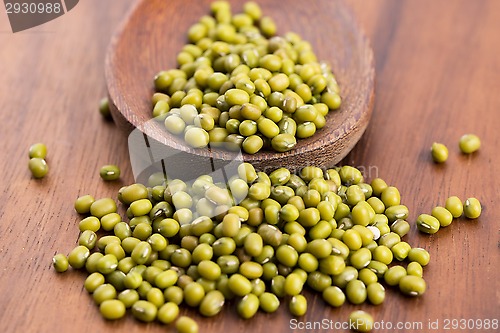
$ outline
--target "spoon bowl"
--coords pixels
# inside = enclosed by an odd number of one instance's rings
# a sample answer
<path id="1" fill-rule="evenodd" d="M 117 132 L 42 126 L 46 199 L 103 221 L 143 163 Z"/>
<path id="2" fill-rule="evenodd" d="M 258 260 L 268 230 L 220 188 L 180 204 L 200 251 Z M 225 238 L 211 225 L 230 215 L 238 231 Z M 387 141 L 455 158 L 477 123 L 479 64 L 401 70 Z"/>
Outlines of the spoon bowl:
<path id="1" fill-rule="evenodd" d="M 264 14 L 273 18 L 278 28 L 278 36 L 290 31 L 299 33 L 303 39 L 310 42 L 319 60 L 330 64 L 341 90 L 342 104 L 339 110 L 330 111 L 326 118 L 326 126 L 307 139 L 299 139 L 295 148 L 285 153 L 263 150 L 254 155 L 242 154 L 244 160 L 251 163 L 259 170 L 272 169 L 284 166 L 291 168 L 312 165 L 331 168 L 349 153 L 361 137 L 367 126 L 373 109 L 374 91 L 374 67 L 373 54 L 368 41 L 343 2 L 327 0 L 306 1 L 298 0 L 289 0 L 285 2 L 257 0 Z M 154 92 L 153 77 L 161 70 L 176 68 L 176 55 L 187 42 L 187 32 L 190 26 L 198 21 L 201 16 L 209 14 L 211 0 L 141 0 L 133 8 L 112 40 L 106 57 L 105 70 L 111 113 L 117 125 L 127 134 L 136 129 L 145 133 L 147 124 L 147 135 L 159 144 L 183 153 L 187 158 L 186 166 L 197 165 L 198 161 L 208 158 L 223 161 L 234 159 L 234 154 L 212 149 L 194 149 L 186 145 L 183 139 L 168 133 L 160 122 L 151 126 L 152 112 L 151 98 Z M 243 1 L 230 1 L 234 13 L 242 11 Z"/>

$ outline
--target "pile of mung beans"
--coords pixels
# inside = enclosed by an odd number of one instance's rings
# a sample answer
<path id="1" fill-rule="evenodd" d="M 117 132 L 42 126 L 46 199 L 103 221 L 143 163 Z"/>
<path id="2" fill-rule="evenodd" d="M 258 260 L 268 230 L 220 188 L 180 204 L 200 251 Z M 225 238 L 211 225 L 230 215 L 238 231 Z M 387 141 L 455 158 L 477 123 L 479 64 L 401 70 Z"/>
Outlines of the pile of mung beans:
<path id="1" fill-rule="evenodd" d="M 402 205 L 399 190 L 379 178 L 365 184 L 362 173 L 354 167 L 344 166 L 325 170 L 307 165 L 296 174 L 285 168 L 280 168 L 268 174 L 256 171 L 251 164 L 243 163 L 238 167 L 238 172 L 225 183 L 214 183 L 210 176 L 204 174 L 190 183 L 175 179 L 143 185 L 137 183 L 119 189 L 118 200 L 126 207 L 126 219 L 119 215 L 116 201 L 110 198 L 95 199 L 89 195 L 80 196 L 75 203 L 75 210 L 84 216 L 79 224 L 80 234 L 78 244 L 68 255 L 56 254 L 53 261 L 56 271 L 63 272 L 70 267 L 88 272 L 84 287 L 92 296 L 105 319 L 117 319 L 123 317 L 128 309 L 138 320 L 148 322 L 156 320 L 166 324 L 176 321 L 181 303 L 195 308 L 204 316 L 216 316 L 228 301 L 235 302 L 237 314 L 246 319 L 253 317 L 259 310 L 270 313 L 276 311 L 281 303 L 286 303 L 292 315 L 301 316 L 307 312 L 307 299 L 302 294 L 306 288 L 321 294 L 325 302 L 334 307 L 340 307 L 344 302 L 382 304 L 385 298 L 385 286 L 397 288 L 407 296 L 420 296 L 426 291 L 426 283 L 421 275 L 431 256 L 425 249 L 413 247 L 403 239 L 410 229 L 407 206 Z M 183 317 L 186 326 L 196 325 Z"/>
<path id="2" fill-rule="evenodd" d="M 104 318 L 114 320 L 124 317 L 128 311 L 137 319 L 144 322 L 174 323 L 180 333 L 198 333 L 198 324 L 191 318 L 179 315 L 181 304 L 198 310 L 202 316 L 216 316 L 227 302 L 233 303 L 240 318 L 249 319 L 259 311 L 273 313 L 285 302 L 292 316 L 305 316 L 308 306 L 304 289 L 321 294 L 325 303 L 338 308 L 346 302 L 357 305 L 367 302 L 377 306 L 385 301 L 385 287 L 397 288 L 406 296 L 420 296 L 427 290 L 422 271 L 431 259 L 426 249 L 413 247 L 404 238 L 410 229 L 408 208 L 402 204 L 399 190 L 378 177 L 367 183 L 358 169 L 347 165 L 326 170 L 309 165 L 296 173 L 282 167 L 269 173 L 257 172 L 250 163 L 241 163 L 237 173 L 226 182 L 217 182 L 207 174 L 188 182 L 152 174 L 148 186 L 138 183 L 120 188 L 117 198 L 126 208 L 126 218 L 119 215 L 116 200 L 83 195 L 75 201 L 74 208 L 80 215 L 78 245 L 66 255 L 58 252 L 52 259 L 56 272 L 64 272 L 70 267 L 88 272 L 84 287 L 93 298 Z M 156 92 L 153 97 L 153 117 L 164 122 L 169 133 L 183 136 L 187 144 L 194 148 L 219 147 L 254 154 L 267 147 L 284 153 L 294 148 L 298 139 L 310 137 L 325 125 L 328 112 L 340 108 L 339 87 L 329 66 L 318 62 L 310 44 L 292 32 L 276 37 L 276 27 L 271 18 L 263 16 L 257 3 L 246 2 L 243 13 L 233 15 L 227 1 L 212 2 L 212 16 L 205 16 L 188 31 L 189 42 L 177 56 L 179 68 L 160 72 L 155 78 Z M 448 198 L 444 207 L 435 207 L 430 215 L 422 213 L 416 220 L 417 229 L 431 235 L 463 215 L 473 220 L 481 215 L 481 205 L 477 199 L 470 198 L 463 202 L 456 196 Z M 30 169 L 35 177 L 43 177 L 47 173 L 45 145 L 37 144 L 30 148 Z M 371 331 L 374 319 L 364 311 L 354 311 L 349 318 L 359 332 Z M 480 147 L 479 137 L 465 134 L 458 145 L 463 153 L 472 153 Z M 448 159 L 448 149 L 442 144 L 434 143 L 430 151 L 435 162 L 442 163 Z M 121 175 L 116 165 L 104 165 L 99 172 L 103 180 L 117 180 Z M 110 119 L 108 99 L 102 99 L 99 109 L 104 118 Z"/>
<path id="3" fill-rule="evenodd" d="M 153 117 L 164 122 L 167 130 L 173 134 L 182 136 L 188 145 L 195 148 L 212 147 L 222 147 L 232 150 L 240 150 L 252 155 L 267 147 L 279 152 L 285 152 L 294 148 L 298 139 L 311 137 L 318 130 L 325 126 L 328 112 L 339 108 L 341 104 L 340 89 L 329 65 L 318 61 L 310 43 L 302 39 L 298 34 L 290 32 L 276 37 L 276 27 L 271 17 L 263 16 L 259 5 L 253 2 L 245 3 L 243 13 L 232 15 L 229 3 L 216 0 L 211 6 L 213 16 L 204 16 L 188 30 L 189 43 L 176 55 L 179 68 L 159 72 L 154 79 L 156 92 L 153 97 Z"/>

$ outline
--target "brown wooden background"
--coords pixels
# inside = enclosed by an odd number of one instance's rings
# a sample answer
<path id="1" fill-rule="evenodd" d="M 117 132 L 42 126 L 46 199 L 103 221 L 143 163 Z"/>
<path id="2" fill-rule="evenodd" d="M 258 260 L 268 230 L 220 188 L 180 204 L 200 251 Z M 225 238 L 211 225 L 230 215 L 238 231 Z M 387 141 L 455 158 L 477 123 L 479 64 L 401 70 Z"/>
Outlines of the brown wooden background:
<path id="1" fill-rule="evenodd" d="M 500 1 L 371 0 L 347 0 L 372 42 L 376 60 L 376 99 L 373 118 L 364 137 L 344 162 L 367 168 L 370 178 L 380 176 L 399 188 L 404 202 L 411 209 L 410 220 L 444 202 L 448 195 L 477 196 L 483 204 L 483 214 L 478 221 L 458 220 L 432 237 L 419 234 L 414 227 L 407 237 L 412 245 L 428 248 L 433 259 L 424 274 L 428 282 L 428 292 L 419 299 L 410 299 L 389 288 L 384 305 L 343 306 L 339 309 L 329 308 L 319 297 L 308 294 L 309 310 L 303 321 L 330 319 L 336 322 L 346 321 L 350 311 L 359 308 L 369 311 L 380 322 L 422 322 L 426 329 L 428 321 L 439 321 L 441 333 L 445 319 L 500 319 L 500 224 L 496 210 L 500 195 L 499 156 L 500 130 Z M 97 197 L 114 196 L 120 187 L 133 181 L 124 138 L 113 124 L 102 120 L 96 109 L 99 99 L 106 93 L 103 71 L 105 51 L 111 35 L 133 2 L 129 0 L 113 1 L 87 0 L 59 19 L 28 31 L 12 34 L 5 13 L 0 13 L 0 175 L 0 332 L 156 332 L 174 329 L 158 324 L 141 324 L 130 318 L 115 322 L 105 322 L 82 285 L 86 275 L 79 272 L 56 274 L 51 266 L 51 258 L 58 251 L 67 252 L 76 244 L 78 215 L 73 211 L 73 200 L 80 195 L 90 193 Z M 231 308 L 213 319 L 198 319 L 203 332 L 257 332 L 261 331 L 290 332 L 290 318 L 285 305 L 276 315 L 259 314 L 250 321 L 239 320 Z M 33 180 L 27 168 L 27 148 L 38 140 L 47 143 L 50 174 L 43 180 Z M 460 155 L 457 145 L 458 138 L 467 131 L 480 134 L 483 144 L 481 151 L 471 156 Z M 433 141 L 443 142 L 450 147 L 450 157 L 446 165 L 438 166 L 431 162 L 428 150 Z M 102 182 L 98 175 L 99 166 L 113 162 L 121 166 L 123 174 L 120 182 L 111 184 Z M 457 330 L 450 331 L 491 332 L 495 330 Z M 429 329 L 398 331 L 423 332 Z"/>

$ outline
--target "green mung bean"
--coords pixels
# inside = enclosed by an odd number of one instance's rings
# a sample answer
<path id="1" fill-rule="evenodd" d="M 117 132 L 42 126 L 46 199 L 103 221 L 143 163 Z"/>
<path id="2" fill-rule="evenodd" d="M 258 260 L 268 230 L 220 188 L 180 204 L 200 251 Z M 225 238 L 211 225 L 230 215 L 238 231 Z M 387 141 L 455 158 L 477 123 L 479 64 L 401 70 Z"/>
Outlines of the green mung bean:
<path id="1" fill-rule="evenodd" d="M 478 136 L 473 134 L 465 134 L 460 138 L 459 143 L 459 147 L 461 151 L 465 154 L 470 154 L 476 151 L 480 148 L 481 144 L 481 142 Z"/>
<path id="2" fill-rule="evenodd" d="M 431 147 L 431 154 L 434 161 L 434 162 L 439 163 L 444 163 L 448 158 L 448 148 L 443 144 L 434 142 Z"/>
<path id="3" fill-rule="evenodd" d="M 175 323 L 177 331 L 180 333 L 198 333 L 199 329 L 198 324 L 193 319 L 186 316 L 180 316 Z"/>
<path id="4" fill-rule="evenodd" d="M 54 256 L 52 260 L 54 268 L 56 271 L 61 273 L 67 271 L 69 264 L 67 257 L 63 254 L 59 253 Z"/>
<path id="5" fill-rule="evenodd" d="M 372 329 L 374 324 L 373 317 L 369 314 L 366 312 L 361 310 L 357 310 L 357 311 L 352 312 L 349 317 L 350 328 L 351 326 L 357 332 L 370 332 Z"/>
<path id="6" fill-rule="evenodd" d="M 47 148 L 45 144 L 41 143 L 36 143 L 32 145 L 31 145 L 29 149 L 29 157 L 30 159 L 35 158 L 45 159 L 47 154 Z"/>
<path id="7" fill-rule="evenodd" d="M 463 213 L 464 208 L 463 205 L 462 201 L 456 196 L 452 196 L 446 199 L 445 208 L 451 213 L 454 218 L 459 218 Z"/>
<path id="8" fill-rule="evenodd" d="M 36 179 L 43 178 L 47 174 L 49 169 L 47 164 L 45 160 L 41 158 L 36 157 L 32 157 L 34 158 L 31 158 L 28 164 L 29 169 L 31 172 L 34 178 L 38 178 Z"/>
<path id="9" fill-rule="evenodd" d="M 469 198 L 464 201 L 463 206 L 464 215 L 468 218 L 470 219 L 474 219 L 478 218 L 481 214 L 482 207 L 478 199 L 474 198 Z"/>
<path id="10" fill-rule="evenodd" d="M 105 165 L 101 167 L 100 172 L 100 176 L 103 180 L 110 181 L 119 179 L 120 175 L 120 169 L 118 166 L 114 165 Z"/>

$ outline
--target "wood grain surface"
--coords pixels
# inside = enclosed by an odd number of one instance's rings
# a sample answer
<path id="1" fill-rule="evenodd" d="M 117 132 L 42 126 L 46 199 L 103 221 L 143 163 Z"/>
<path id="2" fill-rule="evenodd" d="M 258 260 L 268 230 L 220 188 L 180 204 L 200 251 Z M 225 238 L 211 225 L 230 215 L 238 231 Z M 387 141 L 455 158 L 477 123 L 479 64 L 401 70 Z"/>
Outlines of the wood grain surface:
<path id="1" fill-rule="evenodd" d="M 342 163 L 364 167 L 367 178 L 379 176 L 400 189 L 403 203 L 410 208 L 409 222 L 413 223 L 419 213 L 427 213 L 451 195 L 478 197 L 483 204 L 483 215 L 477 220 L 459 219 L 433 236 L 420 235 L 414 227 L 406 237 L 410 244 L 427 248 L 433 258 L 424 273 L 429 288 L 423 297 L 410 300 L 389 287 L 384 305 L 346 305 L 338 309 L 328 308 L 319 296 L 308 294 L 309 312 L 300 322 L 330 320 L 334 323 L 345 322 L 353 309 L 369 311 L 379 323 L 392 324 L 394 329 L 380 329 L 376 332 L 499 332 L 475 328 L 444 330 L 446 319 L 500 320 L 500 226 L 496 210 L 500 195 L 499 157 L 500 57 L 500 2 L 493 0 L 468 1 L 420 0 L 347 0 L 373 45 L 377 72 L 375 106 L 372 119 L 363 138 Z M 73 211 L 73 200 L 80 195 L 90 193 L 97 197 L 114 196 L 121 186 L 133 182 L 125 138 L 113 124 L 102 120 L 96 109 L 99 100 L 106 92 L 104 76 L 104 57 L 111 35 L 134 1 L 107 1 L 83 0 L 69 13 L 40 27 L 15 34 L 11 33 L 5 13 L 0 13 L 0 136 L 2 143 L 0 158 L 1 187 L 0 194 L 0 332 L 161 332 L 175 330 L 163 325 L 138 323 L 130 317 L 116 322 L 103 321 L 91 298 L 83 288 L 84 274 L 75 270 L 57 275 L 51 266 L 51 258 L 57 252 L 69 252 L 77 241 L 79 216 Z M 202 319 L 186 308 L 182 312 L 195 316 L 203 332 L 308 332 L 294 327 L 285 305 L 274 315 L 258 314 L 254 319 L 245 321 L 238 318 L 233 307 L 227 306 L 223 313 L 212 319 Z M 27 168 L 29 145 L 40 140 L 48 145 L 49 175 L 41 181 L 32 179 Z M 467 132 L 478 133 L 484 144 L 478 153 L 467 157 L 459 153 L 457 143 L 460 136 Z M 428 149 L 434 140 L 449 145 L 450 157 L 447 163 L 439 166 L 432 163 Z M 98 177 L 99 166 L 110 163 L 119 164 L 124 174 L 117 183 L 105 183 Z M 395 329 L 397 323 L 422 322 L 423 329 Z M 349 332 L 342 329 L 321 329 L 317 332 Z M 428 322 L 438 322 L 439 330 L 428 329 Z M 276 6 L 286 6 L 286 1 L 277 2 Z"/>
<path id="2" fill-rule="evenodd" d="M 328 0 L 317 0 L 312 3 L 299 0 L 288 0 L 287 9 L 275 6 L 276 2 L 260 1 L 263 12 L 275 19 L 279 35 L 289 31 L 295 31 L 312 44 L 319 60 L 330 64 L 337 80 L 342 87 L 342 104 L 340 109 L 329 113 L 324 127 L 310 138 L 298 140 L 295 148 L 285 153 L 263 150 L 253 155 L 243 153 L 242 158 L 259 169 L 276 169 L 283 165 L 295 168 L 309 164 L 325 168 L 333 167 L 350 152 L 367 127 L 373 107 L 374 87 L 374 59 L 369 43 L 357 24 L 348 8 L 341 2 L 332 2 Z M 112 40 L 106 61 L 106 76 L 112 114 L 117 125 L 127 133 L 137 128 L 172 151 L 168 155 L 176 155 L 176 165 L 204 166 L 210 158 L 219 163 L 232 160 L 235 154 L 221 149 L 200 148 L 194 149 L 185 144 L 183 139 L 169 133 L 162 124 L 151 120 L 151 97 L 154 92 L 152 79 L 159 70 L 176 68 L 176 50 L 181 50 L 186 43 L 186 34 L 175 34 L 179 30 L 185 32 L 205 14 L 210 7 L 210 0 L 200 1 L 175 0 L 167 2 L 160 0 L 147 0 L 139 2 Z M 242 1 L 232 1 L 232 9 L 236 14 L 243 10 Z M 311 18 L 324 22 L 318 35 L 318 26 L 309 22 Z M 206 168 L 200 167 L 199 175 L 207 173 Z M 164 38 L 166 33 L 170 36 L 173 31 L 175 35 L 171 38 Z M 136 59 L 148 59 L 143 62 Z M 180 170 L 186 168 L 175 166 Z"/>

